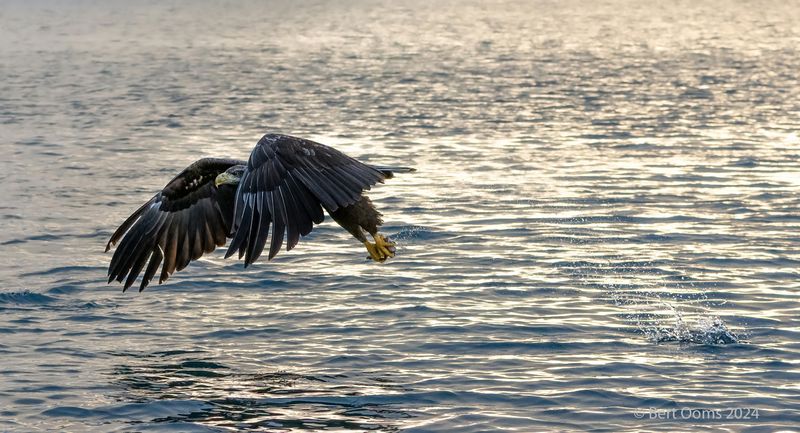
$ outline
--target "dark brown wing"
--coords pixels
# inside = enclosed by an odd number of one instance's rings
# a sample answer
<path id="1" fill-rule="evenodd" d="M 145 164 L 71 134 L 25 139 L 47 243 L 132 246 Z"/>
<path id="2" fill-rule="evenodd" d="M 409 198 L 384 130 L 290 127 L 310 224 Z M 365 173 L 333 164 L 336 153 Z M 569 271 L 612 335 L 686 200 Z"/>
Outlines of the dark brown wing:
<path id="1" fill-rule="evenodd" d="M 123 291 L 131 286 L 147 263 L 140 287 L 140 292 L 147 286 L 163 261 L 159 284 L 165 282 L 174 271 L 184 269 L 190 262 L 224 244 L 231 228 L 235 193 L 234 187 L 223 185 L 218 189 L 214 182 L 217 175 L 236 165 L 245 165 L 244 161 L 210 158 L 206 158 L 193 163 L 174 178 L 162 190 L 125 220 L 112 236 L 106 247 L 106 252 L 121 239 L 120 245 L 115 251 L 109 266 L 109 283 L 114 280 L 125 283 Z"/>
<path id="2" fill-rule="evenodd" d="M 245 259 L 245 266 L 254 262 L 263 251 L 271 224 L 272 232 L 268 258 L 272 259 L 280 249 L 286 234 L 288 251 L 298 243 L 300 237 L 310 233 L 314 225 L 324 221 L 323 206 L 330 212 L 354 203 L 360 198 L 362 192 L 386 177 L 383 173 L 332 148 L 306 139 L 276 134 L 266 134 L 257 144 L 251 154 L 237 191 L 234 222 L 234 235 L 225 257 L 231 256 L 237 250 Z"/>

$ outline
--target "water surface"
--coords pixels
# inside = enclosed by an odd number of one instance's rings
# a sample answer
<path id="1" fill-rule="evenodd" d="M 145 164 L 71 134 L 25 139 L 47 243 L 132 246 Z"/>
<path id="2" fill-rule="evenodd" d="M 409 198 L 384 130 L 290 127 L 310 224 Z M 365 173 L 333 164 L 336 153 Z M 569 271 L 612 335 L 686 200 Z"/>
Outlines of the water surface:
<path id="1" fill-rule="evenodd" d="M 796 427 L 800 421 L 800 304 L 797 299 L 800 258 L 800 88 L 797 84 L 800 8 L 783 2 L 675 2 L 661 7 L 632 1 L 580 2 L 515 1 L 179 2 L 8 1 L 0 11 L 0 221 L 0 431 L 412 431 L 769 431 Z M 317 139 L 365 161 L 413 165 L 419 172 L 393 179 L 369 194 L 385 215 L 385 231 L 398 242 L 398 257 L 382 265 L 369 262 L 362 247 L 328 219 L 292 251 L 247 269 L 215 252 L 141 294 L 106 285 L 105 242 L 117 225 L 183 167 L 202 156 L 244 157 L 265 132 L 283 132 Z M 692 409 L 719 412 L 720 418 L 692 415 Z M 653 418 L 677 409 L 677 420 Z"/>

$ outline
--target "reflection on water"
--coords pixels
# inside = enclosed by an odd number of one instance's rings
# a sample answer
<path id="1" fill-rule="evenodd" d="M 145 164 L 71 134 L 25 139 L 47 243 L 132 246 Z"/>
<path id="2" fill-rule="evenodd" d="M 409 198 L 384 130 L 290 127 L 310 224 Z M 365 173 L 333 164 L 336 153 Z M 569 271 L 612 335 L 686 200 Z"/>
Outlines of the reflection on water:
<path id="1" fill-rule="evenodd" d="M 61 431 L 398 430 L 411 432 L 554 431 L 775 431 L 797 428 L 798 399 L 800 226 L 800 88 L 797 84 L 800 8 L 792 2 L 647 2 L 608 0 L 600 2 L 531 0 L 375 1 L 46 1 L 6 0 L 0 9 L 0 261 L 0 431 Z M 328 220 L 293 250 L 247 269 L 216 252 L 139 295 L 105 285 L 107 237 L 118 224 L 184 166 L 203 156 L 244 157 L 264 132 L 285 132 L 325 142 L 365 161 L 416 166 L 417 173 L 396 177 L 369 193 L 386 218 L 385 232 L 398 242 L 398 257 L 380 266 L 365 259 L 364 248 Z M 654 420 L 633 415 L 646 408 L 758 408 L 760 419 Z"/>
<path id="2" fill-rule="evenodd" d="M 300 375 L 286 372 L 242 373 L 215 361 L 213 357 L 198 351 L 192 352 L 178 350 L 159 352 L 146 356 L 129 353 L 115 353 L 121 360 L 135 364 L 114 367 L 112 381 L 121 387 L 119 401 L 145 403 L 161 400 L 202 403 L 196 406 L 188 406 L 191 410 L 183 413 L 180 406 L 174 413 L 135 422 L 148 425 L 163 423 L 186 422 L 209 426 L 256 431 L 275 429 L 354 431 L 398 431 L 396 420 L 410 417 L 407 413 L 387 408 L 382 404 L 362 397 L 362 393 L 371 394 L 402 391 L 398 386 L 377 377 L 351 378 L 344 375 L 322 376 Z"/>

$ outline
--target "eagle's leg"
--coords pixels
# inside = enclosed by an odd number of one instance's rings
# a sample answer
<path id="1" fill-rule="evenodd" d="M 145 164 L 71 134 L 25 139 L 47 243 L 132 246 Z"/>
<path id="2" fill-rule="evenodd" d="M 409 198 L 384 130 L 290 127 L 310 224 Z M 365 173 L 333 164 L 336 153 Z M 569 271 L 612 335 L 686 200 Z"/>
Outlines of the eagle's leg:
<path id="1" fill-rule="evenodd" d="M 378 227 L 383 223 L 380 212 L 377 211 L 367 196 L 362 195 L 359 201 L 349 206 L 340 208 L 335 211 L 329 212 L 333 219 L 349 232 L 357 239 L 363 243 L 372 259 L 377 262 L 384 262 L 387 258 L 394 257 L 394 243 L 390 242 L 387 238 L 378 233 Z M 376 243 L 369 242 L 366 237 L 365 231 L 371 235 Z"/>

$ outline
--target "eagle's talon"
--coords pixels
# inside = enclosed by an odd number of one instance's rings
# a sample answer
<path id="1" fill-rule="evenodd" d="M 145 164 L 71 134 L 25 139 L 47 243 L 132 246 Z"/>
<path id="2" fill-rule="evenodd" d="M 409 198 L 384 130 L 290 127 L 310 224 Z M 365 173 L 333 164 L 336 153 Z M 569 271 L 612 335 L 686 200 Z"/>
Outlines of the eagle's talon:
<path id="1" fill-rule="evenodd" d="M 376 244 L 365 241 L 364 244 L 369 254 L 371 259 L 377 262 L 384 262 L 387 258 L 387 257 Z"/>
<path id="2" fill-rule="evenodd" d="M 383 256 L 383 260 L 380 261 L 385 261 L 386 259 L 394 257 L 396 250 L 394 242 L 389 241 L 389 239 L 380 234 L 376 234 L 372 237 L 376 240 L 374 245 L 377 250 L 379 254 Z"/>

